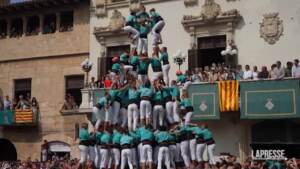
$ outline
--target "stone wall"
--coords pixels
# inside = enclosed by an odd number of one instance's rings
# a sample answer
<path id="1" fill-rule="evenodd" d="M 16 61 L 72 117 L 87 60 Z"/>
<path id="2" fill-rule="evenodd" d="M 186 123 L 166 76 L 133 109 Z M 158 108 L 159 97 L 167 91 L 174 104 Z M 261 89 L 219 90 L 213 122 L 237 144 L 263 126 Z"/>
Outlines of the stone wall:
<path id="1" fill-rule="evenodd" d="M 42 59 L 35 59 L 23 61 L 19 61 L 0 63 L 0 68 L 1 72 L 0 77 L 0 88 L 4 95 L 9 95 L 11 99 L 13 96 L 14 79 L 25 78 L 32 78 L 32 96 L 37 98 L 40 108 L 40 122 L 38 127 L 11 127 L 3 129 L 4 137 L 12 141 L 16 146 L 18 153 L 18 158 L 23 159 L 29 156 L 33 158 L 39 158 L 40 148 L 43 139 L 48 138 L 52 141 L 58 140 L 63 141 L 71 145 L 71 147 L 75 151 L 70 154 L 73 156 L 79 155 L 78 154 L 74 138 L 75 128 L 75 123 L 79 123 L 86 122 L 86 116 L 84 115 L 62 116 L 59 111 L 64 102 L 65 90 L 65 76 L 70 75 L 81 75 L 83 73 L 79 65 L 87 56 L 88 52 L 84 55 L 65 56 Z"/>

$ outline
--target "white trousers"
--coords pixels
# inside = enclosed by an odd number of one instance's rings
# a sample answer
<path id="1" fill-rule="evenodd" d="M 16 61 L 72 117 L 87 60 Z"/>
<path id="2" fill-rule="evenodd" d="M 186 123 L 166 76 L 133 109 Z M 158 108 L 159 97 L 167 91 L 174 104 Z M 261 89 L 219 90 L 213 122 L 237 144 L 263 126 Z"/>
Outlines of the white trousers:
<path id="1" fill-rule="evenodd" d="M 136 148 L 131 148 L 132 158 L 132 164 L 135 168 L 136 167 L 138 163 L 137 160 L 138 160 Z"/>
<path id="2" fill-rule="evenodd" d="M 158 42 L 162 39 L 161 36 L 160 32 L 161 32 L 165 25 L 165 23 L 162 19 L 161 21 L 157 22 L 152 29 L 151 35 L 152 33 L 153 37 L 153 44 L 151 44 L 155 47 L 158 46 Z"/>
<path id="3" fill-rule="evenodd" d="M 120 103 L 118 101 L 114 101 L 112 105 L 112 113 L 110 115 L 112 116 L 110 116 L 112 120 L 112 122 L 111 120 L 112 124 L 117 124 L 119 120 L 120 108 Z"/>
<path id="4" fill-rule="evenodd" d="M 126 26 L 122 29 L 131 34 L 130 38 L 134 39 L 134 40 L 138 38 L 140 34 L 138 30 L 137 30 L 131 26 Z"/>
<path id="5" fill-rule="evenodd" d="M 140 55 L 146 53 L 147 53 L 148 49 L 148 39 L 146 38 L 139 38 L 137 50 L 139 56 Z"/>
<path id="6" fill-rule="evenodd" d="M 109 149 L 100 149 L 100 157 L 101 159 L 100 164 L 100 168 L 102 169 L 107 167 L 109 163 L 110 156 Z"/>
<path id="7" fill-rule="evenodd" d="M 162 163 L 164 160 L 165 167 L 168 169 L 170 169 L 170 155 L 169 148 L 167 147 L 160 147 L 159 149 L 158 156 L 158 160 L 157 169 L 162 169 Z"/>
<path id="8" fill-rule="evenodd" d="M 170 156 L 170 160 L 171 168 L 176 168 L 176 166 L 175 162 L 177 162 L 179 161 L 176 161 L 176 157 L 177 149 L 176 145 L 171 145 L 169 146 Z"/>
<path id="9" fill-rule="evenodd" d="M 123 68 L 120 76 L 121 84 L 124 84 L 124 82 L 127 78 L 127 73 L 131 73 L 131 72 L 133 68 L 133 66 L 129 65 L 124 65 L 124 67 Z"/>
<path id="10" fill-rule="evenodd" d="M 138 74 L 138 81 L 142 84 L 144 85 L 148 79 L 148 77 L 149 76 L 145 75 Z"/>
<path id="11" fill-rule="evenodd" d="M 116 148 L 112 148 L 114 149 L 111 149 L 112 161 L 112 162 L 115 166 L 119 166 L 120 164 L 120 150 Z"/>
<path id="12" fill-rule="evenodd" d="M 163 75 L 163 79 L 167 87 L 168 85 L 169 87 L 169 77 L 170 65 L 168 64 L 162 66 Z"/>
<path id="13" fill-rule="evenodd" d="M 154 155 L 153 153 L 154 160 L 153 158 L 155 164 L 159 163 L 158 162 L 158 158 L 159 148 L 160 148 L 157 144 L 154 148 L 154 153 L 153 151 Z"/>
<path id="14" fill-rule="evenodd" d="M 188 82 L 185 82 L 182 89 L 185 90 L 189 89 L 187 88 L 193 83 L 190 81 L 186 81 Z"/>
<path id="15" fill-rule="evenodd" d="M 81 163 L 81 164 L 86 162 L 87 160 L 89 149 L 89 147 L 88 146 L 80 145 L 79 144 L 80 155 L 80 159 L 79 163 Z"/>
<path id="16" fill-rule="evenodd" d="M 173 103 L 173 116 L 174 122 L 180 122 L 181 119 L 180 119 L 178 107 L 178 103 L 179 102 L 175 101 Z"/>
<path id="17" fill-rule="evenodd" d="M 206 144 L 204 143 L 202 144 L 197 144 L 196 150 L 196 154 L 197 160 L 199 162 L 205 161 L 203 159 L 203 155 L 205 150 Z"/>
<path id="18" fill-rule="evenodd" d="M 125 169 L 126 163 L 127 161 L 129 168 L 129 169 L 133 169 L 132 158 L 132 154 L 131 149 L 123 149 L 121 152 L 121 169 Z"/>
<path id="19" fill-rule="evenodd" d="M 141 163 L 144 163 L 149 162 L 147 163 L 153 162 L 153 157 L 152 159 L 153 151 L 152 146 L 150 145 L 142 145 L 142 154 L 140 155 L 141 161 L 140 159 Z"/>
<path id="20" fill-rule="evenodd" d="M 184 117 L 184 123 L 185 125 L 189 125 L 191 123 L 191 119 L 193 114 L 193 112 L 188 112 Z"/>
<path id="21" fill-rule="evenodd" d="M 110 77 L 112 82 L 116 82 L 117 80 L 116 75 L 117 77 L 117 73 L 113 72 L 110 72 Z"/>
<path id="22" fill-rule="evenodd" d="M 189 143 L 191 144 L 189 145 L 190 151 L 190 156 L 192 161 L 196 161 L 196 148 L 197 146 L 196 139 L 192 139 L 192 141 L 191 139 Z"/>
<path id="23" fill-rule="evenodd" d="M 190 162 L 189 149 L 189 142 L 187 139 L 186 141 L 182 141 L 180 144 L 181 155 L 183 159 L 185 166 L 185 167 L 189 167 L 190 166 Z"/>
<path id="24" fill-rule="evenodd" d="M 149 118 L 151 117 L 151 113 L 152 109 L 151 102 L 148 100 L 141 100 L 140 103 L 140 118 L 142 119 Z"/>
<path id="25" fill-rule="evenodd" d="M 174 107 L 174 105 L 172 101 L 168 101 L 166 104 L 166 116 L 169 123 L 172 124 L 174 123 L 174 110 L 173 112 L 174 108 L 173 105 Z"/>
<path id="26" fill-rule="evenodd" d="M 134 103 L 130 104 L 128 106 L 128 115 L 127 113 L 128 119 L 128 126 L 129 130 L 136 130 L 139 116 L 138 113 L 139 113 L 138 110 L 138 106 Z"/>
<path id="27" fill-rule="evenodd" d="M 105 122 L 107 122 L 111 123 L 112 121 L 112 107 L 110 106 L 106 112 L 105 110 Z"/>
<path id="28" fill-rule="evenodd" d="M 96 155 L 95 146 L 89 146 L 89 150 L 88 157 L 89 160 L 94 162 L 95 160 Z"/>
<path id="29" fill-rule="evenodd" d="M 161 72 L 153 72 L 151 80 L 153 81 L 161 79 L 163 77 L 163 73 Z"/>
<path id="30" fill-rule="evenodd" d="M 93 107 L 92 111 L 97 120 L 95 126 L 96 129 L 98 129 L 102 121 L 103 122 L 105 119 L 105 112 L 104 108 L 98 109 L 100 108 L 94 107 Z"/>
<path id="31" fill-rule="evenodd" d="M 128 117 L 127 114 L 128 116 L 127 109 L 123 107 L 120 109 L 121 117 L 121 124 L 122 128 L 126 128 L 127 126 L 128 121 Z"/>
<path id="32" fill-rule="evenodd" d="M 155 105 L 153 109 L 153 128 L 156 129 L 157 129 L 158 125 L 157 127 L 157 120 L 159 125 L 159 126 L 163 126 L 164 122 L 165 112 L 164 114 L 164 109 L 162 105 Z"/>
<path id="33" fill-rule="evenodd" d="M 100 166 L 100 146 L 96 145 L 95 146 L 95 153 L 96 151 L 95 164 L 96 168 L 99 168 Z"/>
<path id="34" fill-rule="evenodd" d="M 214 165 L 216 164 L 216 161 L 214 156 L 215 144 L 210 144 L 212 145 L 207 145 L 207 150 L 208 156 L 209 164 Z"/>

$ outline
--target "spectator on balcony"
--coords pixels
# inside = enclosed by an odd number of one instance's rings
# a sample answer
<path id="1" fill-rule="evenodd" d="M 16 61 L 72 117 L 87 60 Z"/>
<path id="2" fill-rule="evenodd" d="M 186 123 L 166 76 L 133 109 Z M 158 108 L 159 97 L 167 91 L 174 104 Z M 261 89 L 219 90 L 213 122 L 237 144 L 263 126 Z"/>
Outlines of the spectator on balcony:
<path id="1" fill-rule="evenodd" d="M 277 79 L 277 73 L 276 75 L 277 70 L 275 69 L 277 69 L 277 65 L 276 64 L 272 64 L 271 69 L 269 73 L 269 78 L 273 79 Z"/>
<path id="2" fill-rule="evenodd" d="M 224 67 L 219 67 L 218 70 L 219 70 L 218 75 L 218 80 L 221 81 L 227 80 L 228 73 L 224 70 Z"/>
<path id="3" fill-rule="evenodd" d="M 111 80 L 109 75 L 106 75 L 105 77 L 104 84 L 104 88 L 109 89 L 111 88 L 113 82 L 111 81 L 113 80 Z"/>
<path id="4" fill-rule="evenodd" d="M 253 73 L 250 69 L 250 66 L 248 65 L 245 66 L 245 71 L 243 75 L 243 79 L 246 80 L 251 80 L 253 77 Z"/>
<path id="5" fill-rule="evenodd" d="M 89 88 L 93 89 L 97 88 L 97 84 L 95 80 L 95 77 L 93 77 L 92 76 L 91 81 L 88 86 L 89 86 Z"/>
<path id="6" fill-rule="evenodd" d="M 289 61 L 290 62 L 287 62 L 285 70 L 285 77 L 292 77 L 292 71 L 293 63 Z"/>
<path id="7" fill-rule="evenodd" d="M 195 68 L 195 71 L 191 74 L 193 74 L 192 77 L 192 82 L 195 83 L 200 83 L 202 80 L 202 76 L 199 71 L 199 68 Z"/>
<path id="8" fill-rule="evenodd" d="M 244 75 L 244 73 L 242 69 L 242 66 L 241 65 L 237 65 L 236 74 L 235 78 L 236 76 L 236 80 L 242 80 Z"/>
<path id="9" fill-rule="evenodd" d="M 280 61 L 277 61 L 276 64 L 275 72 L 276 76 L 276 79 L 283 79 L 285 75 L 285 71 L 284 66 L 283 68 Z"/>
<path id="10" fill-rule="evenodd" d="M 64 103 L 61 109 L 61 111 L 68 110 L 72 110 L 73 108 L 73 107 L 68 96 L 66 96 L 65 99 Z"/>
<path id="11" fill-rule="evenodd" d="M 29 104 L 28 100 L 24 99 L 23 95 L 20 95 L 19 98 L 19 100 L 16 106 L 16 109 L 20 109 L 24 110 L 25 109 L 29 109 L 30 107 L 30 102 Z"/>
<path id="12" fill-rule="evenodd" d="M 12 110 L 12 102 L 10 100 L 8 95 L 7 95 L 4 100 L 3 102 L 4 104 L 4 110 Z"/>
<path id="13" fill-rule="evenodd" d="M 258 73 L 258 78 L 261 79 L 265 79 L 269 78 L 269 71 L 268 71 L 266 66 L 262 66 L 261 70 L 262 71 Z"/>
<path id="14" fill-rule="evenodd" d="M 294 60 L 294 65 L 292 69 L 292 77 L 296 78 L 300 78 L 300 69 L 299 60 L 297 59 Z"/>
<path id="15" fill-rule="evenodd" d="M 259 80 L 258 75 L 259 74 L 257 66 L 254 66 L 253 69 L 253 74 L 252 72 L 253 78 L 253 80 Z"/>
<path id="16" fill-rule="evenodd" d="M 38 121 L 37 120 L 37 117 L 39 109 L 39 105 L 35 97 L 33 97 L 31 101 L 31 107 L 33 114 L 34 119 L 35 117 L 34 122 Z"/>
<path id="17" fill-rule="evenodd" d="M 229 69 L 227 77 L 227 80 L 236 80 L 235 73 L 233 69 Z"/>

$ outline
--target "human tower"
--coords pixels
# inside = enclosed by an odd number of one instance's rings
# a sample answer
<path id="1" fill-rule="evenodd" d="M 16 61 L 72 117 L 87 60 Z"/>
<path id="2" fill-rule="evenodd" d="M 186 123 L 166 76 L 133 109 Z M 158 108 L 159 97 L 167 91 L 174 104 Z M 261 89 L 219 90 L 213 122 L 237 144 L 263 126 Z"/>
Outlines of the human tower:
<path id="1" fill-rule="evenodd" d="M 109 74 L 113 82 L 111 88 L 106 90 L 105 95 L 99 99 L 93 109 L 97 121 L 94 125 L 94 131 L 89 133 L 87 124 L 82 124 L 79 134 L 80 141 L 79 146 L 81 155 L 80 162 L 82 167 L 88 159 L 93 161 L 96 168 L 105 169 L 124 169 L 128 167 L 131 169 L 146 169 L 162 168 L 173 169 L 182 167 L 189 168 L 197 166 L 202 167 L 216 164 L 213 153 L 215 144 L 212 134 L 207 128 L 205 124 L 198 125 L 190 123 L 193 113 L 193 107 L 186 90 L 179 87 L 180 84 L 186 84 L 190 83 L 188 78 L 179 71 L 176 71 L 177 81 L 169 82 L 169 73 L 170 67 L 168 53 L 166 47 L 159 47 L 162 43 L 162 38 L 161 33 L 165 25 L 165 21 L 155 9 L 151 9 L 148 14 L 144 5 L 141 5 L 138 12 L 131 12 L 127 19 L 126 24 L 123 29 L 128 32 L 131 43 L 131 49 L 130 54 L 124 52 L 119 55 L 112 58 L 113 64 Z M 153 48 L 152 58 L 148 54 L 148 36 L 150 33 L 153 38 L 152 46 Z M 206 147 L 209 161 L 205 162 L 203 158 L 204 151 Z M 151 64 L 153 72 L 151 77 L 148 76 L 148 69 Z"/>

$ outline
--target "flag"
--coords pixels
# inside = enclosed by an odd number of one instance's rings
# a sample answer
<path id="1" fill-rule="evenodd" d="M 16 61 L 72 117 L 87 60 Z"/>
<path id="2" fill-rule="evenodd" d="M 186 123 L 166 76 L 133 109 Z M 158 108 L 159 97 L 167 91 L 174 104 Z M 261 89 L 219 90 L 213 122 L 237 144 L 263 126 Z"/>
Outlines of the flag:
<path id="1" fill-rule="evenodd" d="M 20 123 L 33 123 L 33 114 L 31 109 L 27 109 L 29 110 L 16 110 L 15 113 L 15 121 L 17 124 Z"/>
<path id="2" fill-rule="evenodd" d="M 220 107 L 220 112 L 238 111 L 239 109 L 239 85 L 238 81 L 220 81 L 218 84 L 219 93 Z"/>

